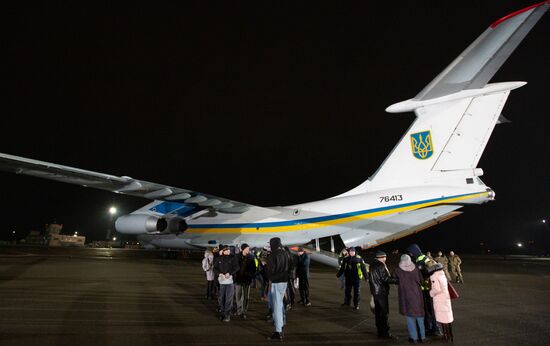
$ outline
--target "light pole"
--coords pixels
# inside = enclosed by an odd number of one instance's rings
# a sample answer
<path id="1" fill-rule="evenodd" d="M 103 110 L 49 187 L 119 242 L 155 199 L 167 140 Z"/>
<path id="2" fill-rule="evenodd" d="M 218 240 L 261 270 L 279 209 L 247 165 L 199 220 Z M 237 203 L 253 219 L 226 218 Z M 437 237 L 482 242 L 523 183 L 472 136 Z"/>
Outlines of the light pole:
<path id="1" fill-rule="evenodd" d="M 550 232 L 547 231 L 549 231 L 550 223 L 548 218 L 544 218 L 540 221 L 542 221 L 542 226 L 543 230 L 541 239 L 542 241 L 542 247 L 545 255 L 548 255 L 550 252 Z"/>
<path id="2" fill-rule="evenodd" d="M 106 239 L 108 242 L 111 238 L 111 228 L 113 225 L 114 216 L 115 216 L 117 212 L 117 208 L 113 206 L 111 206 L 108 211 L 110 216 L 110 220 L 109 225 L 107 232 Z"/>

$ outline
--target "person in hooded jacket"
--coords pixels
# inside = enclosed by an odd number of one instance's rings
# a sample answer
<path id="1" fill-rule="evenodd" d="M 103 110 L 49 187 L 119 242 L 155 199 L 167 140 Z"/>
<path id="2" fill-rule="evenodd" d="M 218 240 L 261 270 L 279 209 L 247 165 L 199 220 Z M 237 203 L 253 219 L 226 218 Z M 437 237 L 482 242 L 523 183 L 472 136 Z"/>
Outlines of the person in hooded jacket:
<path id="1" fill-rule="evenodd" d="M 285 314 L 283 300 L 287 287 L 289 276 L 289 256 L 282 246 L 281 239 L 276 237 L 270 239 L 271 254 L 266 258 L 266 270 L 271 288 L 270 290 L 272 302 L 272 315 L 275 327 L 275 330 L 272 335 L 268 337 L 268 340 L 273 341 L 282 341 L 283 337 L 284 315 Z"/>
<path id="2" fill-rule="evenodd" d="M 212 300 L 214 296 L 215 283 L 214 279 L 214 273 L 213 269 L 214 265 L 213 261 L 214 257 L 212 251 L 207 249 L 204 254 L 204 258 L 202 262 L 202 268 L 205 273 L 206 278 L 207 282 L 206 295 L 206 299 Z"/>
<path id="3" fill-rule="evenodd" d="M 435 335 L 440 336 L 441 332 L 435 318 L 433 306 L 433 301 L 429 293 L 431 284 L 430 283 L 430 273 L 429 268 L 437 264 L 434 260 L 430 260 L 427 256 L 423 254 L 420 248 L 417 244 L 411 244 L 407 249 L 407 251 L 411 257 L 411 258 L 421 273 L 423 278 L 423 282 L 421 287 L 423 295 L 425 315 L 424 322 L 427 335 Z"/>
<path id="4" fill-rule="evenodd" d="M 234 283 L 234 279 L 235 275 L 239 269 L 238 261 L 236 260 L 234 255 L 231 255 L 231 248 L 226 246 L 220 251 L 220 255 L 214 261 L 214 274 L 220 285 L 218 299 L 221 315 L 221 319 L 225 322 L 229 322 L 231 310 L 233 307 L 233 300 L 235 292 Z"/>
<path id="5" fill-rule="evenodd" d="M 423 280 L 422 275 L 411 259 L 410 255 L 404 254 L 400 257 L 399 265 L 394 271 L 394 276 L 399 280 L 398 289 L 399 312 L 406 317 L 410 343 L 416 343 L 425 341 L 424 312 L 424 304 L 423 295 L 421 289 L 421 285 Z"/>
<path id="6" fill-rule="evenodd" d="M 384 251 L 377 251 L 375 254 L 375 259 L 370 266 L 369 271 L 369 284 L 375 307 L 375 321 L 379 338 L 395 338 L 389 331 L 388 317 L 389 311 L 389 306 L 388 297 L 390 288 L 389 284 L 397 284 L 398 280 L 390 275 L 390 273 L 385 263 L 387 257 Z"/>
<path id="7" fill-rule="evenodd" d="M 450 295 L 448 289 L 448 281 L 444 272 L 442 264 L 438 263 L 430 269 L 432 273 L 430 277 L 431 283 L 430 295 L 433 299 L 433 303 L 436 321 L 441 324 L 444 338 L 447 341 L 453 342 L 452 323 L 454 319 L 453 314 Z"/>

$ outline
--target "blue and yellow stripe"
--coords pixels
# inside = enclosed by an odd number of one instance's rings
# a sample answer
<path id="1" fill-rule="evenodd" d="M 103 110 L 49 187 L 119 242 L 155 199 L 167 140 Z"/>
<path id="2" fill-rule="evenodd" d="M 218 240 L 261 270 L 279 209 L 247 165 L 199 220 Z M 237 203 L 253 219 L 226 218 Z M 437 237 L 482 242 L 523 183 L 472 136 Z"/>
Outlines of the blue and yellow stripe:
<path id="1" fill-rule="evenodd" d="M 369 209 L 353 212 L 310 218 L 295 220 L 272 222 L 244 223 L 226 224 L 191 224 L 186 232 L 191 233 L 234 233 L 241 234 L 289 232 L 306 230 L 316 228 L 338 225 L 386 215 L 395 213 L 408 211 L 427 207 L 442 204 L 456 203 L 464 200 L 481 197 L 486 197 L 489 192 L 479 192 L 432 199 L 391 206 Z"/>

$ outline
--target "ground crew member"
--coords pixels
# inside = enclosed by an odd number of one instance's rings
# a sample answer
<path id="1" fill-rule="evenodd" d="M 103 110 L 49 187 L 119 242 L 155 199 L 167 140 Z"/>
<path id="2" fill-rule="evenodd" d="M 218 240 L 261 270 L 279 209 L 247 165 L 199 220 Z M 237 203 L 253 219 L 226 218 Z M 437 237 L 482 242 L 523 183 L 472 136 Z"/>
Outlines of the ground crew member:
<path id="1" fill-rule="evenodd" d="M 375 320 L 379 339 L 380 338 L 394 338 L 394 336 L 389 333 L 389 326 L 388 322 L 389 306 L 388 297 L 390 288 L 389 283 L 398 284 L 398 279 L 391 276 L 385 263 L 386 261 L 386 254 L 382 251 L 377 251 L 375 255 L 375 259 L 369 267 L 369 284 L 375 307 Z"/>
<path id="2" fill-rule="evenodd" d="M 358 310 L 360 301 L 360 286 L 362 280 L 367 280 L 368 273 L 364 261 L 360 256 L 356 254 L 355 248 L 351 247 L 348 250 L 348 256 L 344 258 L 336 277 L 340 278 L 343 274 L 345 277 L 345 298 L 343 306 L 350 306 L 352 295 L 352 287 L 353 289 L 353 300 L 354 308 Z"/>
<path id="3" fill-rule="evenodd" d="M 340 267 L 345 258 L 349 256 L 349 255 L 346 248 L 344 248 L 341 252 L 338 258 L 338 266 Z M 345 288 L 345 275 L 343 275 L 339 277 L 340 290 Z"/>
<path id="4" fill-rule="evenodd" d="M 457 255 L 452 251 L 451 250 L 449 254 L 450 256 L 450 261 L 451 271 L 455 280 L 455 282 L 459 283 L 463 283 L 463 279 L 461 271 L 461 267 L 460 267 L 462 262 L 459 256 Z"/>
<path id="5" fill-rule="evenodd" d="M 442 251 L 439 251 L 436 257 L 434 258 L 435 262 L 440 263 L 443 265 L 443 270 L 447 279 L 447 280 L 451 280 L 451 278 L 448 270 L 449 262 L 448 258 L 444 255 L 443 255 Z"/>

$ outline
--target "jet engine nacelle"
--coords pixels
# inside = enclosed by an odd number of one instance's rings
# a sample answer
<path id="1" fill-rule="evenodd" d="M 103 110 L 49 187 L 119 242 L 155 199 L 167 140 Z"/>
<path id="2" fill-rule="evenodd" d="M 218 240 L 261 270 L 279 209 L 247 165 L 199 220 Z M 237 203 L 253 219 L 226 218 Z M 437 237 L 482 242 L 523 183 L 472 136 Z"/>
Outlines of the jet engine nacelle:
<path id="1" fill-rule="evenodd" d="M 167 219 L 152 215 L 142 214 L 131 214 L 119 217 L 116 221 L 115 226 L 116 230 L 120 233 L 127 234 L 142 234 L 162 232 L 183 233 L 187 228 L 187 224 L 185 220 L 177 217 L 174 217 Z"/>
<path id="2" fill-rule="evenodd" d="M 168 223 L 166 219 L 158 217 L 158 216 L 142 214 L 132 214 L 126 215 L 120 217 L 116 219 L 115 226 L 116 230 L 120 233 L 127 234 L 143 234 L 155 232 L 160 232 L 165 231 L 168 227 Z"/>

